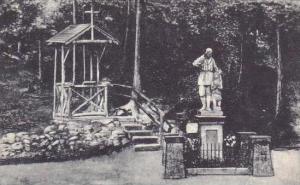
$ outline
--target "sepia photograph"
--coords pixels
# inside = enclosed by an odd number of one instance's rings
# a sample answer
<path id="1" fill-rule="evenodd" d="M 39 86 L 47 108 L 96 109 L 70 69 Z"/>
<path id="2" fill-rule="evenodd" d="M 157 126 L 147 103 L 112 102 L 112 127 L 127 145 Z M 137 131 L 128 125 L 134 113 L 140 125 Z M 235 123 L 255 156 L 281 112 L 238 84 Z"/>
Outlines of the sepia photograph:
<path id="1" fill-rule="evenodd" d="M 0 185 L 205 185 L 300 185 L 300 0 L 0 0 Z"/>

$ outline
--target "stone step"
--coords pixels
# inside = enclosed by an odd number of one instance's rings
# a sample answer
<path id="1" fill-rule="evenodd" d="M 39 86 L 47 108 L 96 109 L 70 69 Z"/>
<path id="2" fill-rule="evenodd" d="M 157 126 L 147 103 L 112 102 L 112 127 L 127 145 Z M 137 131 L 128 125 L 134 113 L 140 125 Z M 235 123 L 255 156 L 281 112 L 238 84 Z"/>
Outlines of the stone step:
<path id="1" fill-rule="evenodd" d="M 161 145 L 157 143 L 155 144 L 140 144 L 134 145 L 134 149 L 136 152 L 145 151 L 157 151 L 161 149 Z"/>
<path id="2" fill-rule="evenodd" d="M 130 131 L 125 131 L 128 135 L 129 138 L 132 138 L 134 136 L 150 136 L 154 133 L 153 132 L 152 130 L 128 130 Z"/>
<path id="3" fill-rule="evenodd" d="M 153 144 L 157 143 L 155 144 L 159 143 L 159 138 L 156 136 L 133 136 L 132 139 L 133 144 L 137 145 L 138 144 Z"/>
<path id="4" fill-rule="evenodd" d="M 123 124 L 122 127 L 123 127 L 125 131 L 138 130 L 142 130 L 142 125 L 136 124 Z"/>

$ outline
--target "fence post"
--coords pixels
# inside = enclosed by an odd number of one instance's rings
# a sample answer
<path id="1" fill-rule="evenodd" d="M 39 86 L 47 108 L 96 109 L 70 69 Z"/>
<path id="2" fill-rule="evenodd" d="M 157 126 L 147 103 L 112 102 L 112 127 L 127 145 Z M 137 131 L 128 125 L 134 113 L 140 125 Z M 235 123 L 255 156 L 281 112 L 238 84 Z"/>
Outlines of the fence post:
<path id="1" fill-rule="evenodd" d="M 165 146 L 163 159 L 165 160 L 164 163 L 164 168 L 165 166 L 164 173 L 164 178 L 167 179 L 176 179 L 185 178 L 186 176 L 186 171 L 184 163 L 184 159 L 183 155 L 184 151 L 184 137 L 178 136 L 166 136 L 164 137 L 165 141 Z"/>
<path id="2" fill-rule="evenodd" d="M 255 135 L 256 135 L 256 132 L 237 132 L 236 134 L 237 138 L 238 150 L 239 163 L 241 166 L 242 167 L 247 167 L 249 168 L 251 163 L 250 158 L 251 151 L 250 150 L 250 136 Z"/>
<path id="3" fill-rule="evenodd" d="M 274 171 L 272 161 L 271 153 L 270 149 L 271 137 L 269 136 L 256 135 L 252 135 L 251 137 L 250 135 L 251 145 L 251 158 L 252 170 L 253 176 L 266 177 L 274 176 Z"/>

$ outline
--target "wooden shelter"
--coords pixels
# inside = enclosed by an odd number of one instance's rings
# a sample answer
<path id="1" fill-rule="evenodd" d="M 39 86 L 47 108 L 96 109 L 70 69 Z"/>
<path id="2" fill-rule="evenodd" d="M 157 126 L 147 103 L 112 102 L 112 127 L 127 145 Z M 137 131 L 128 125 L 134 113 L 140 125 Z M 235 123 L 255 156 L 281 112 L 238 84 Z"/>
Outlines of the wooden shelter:
<path id="1" fill-rule="evenodd" d="M 53 119 L 66 118 L 104 116 L 108 116 L 108 83 L 100 80 L 100 64 L 104 54 L 108 45 L 113 44 L 118 45 L 119 41 L 102 29 L 94 24 L 94 14 L 99 13 L 100 12 L 94 11 L 93 3 L 91 3 L 91 10 L 84 12 L 90 14 L 91 18 L 90 24 L 76 24 L 70 25 L 47 41 L 49 43 L 55 46 L 54 65 L 54 83 L 53 114 Z M 70 77 L 72 72 L 72 79 L 66 79 L 66 77 Z M 74 51 L 72 55 L 70 55 L 70 51 Z"/>

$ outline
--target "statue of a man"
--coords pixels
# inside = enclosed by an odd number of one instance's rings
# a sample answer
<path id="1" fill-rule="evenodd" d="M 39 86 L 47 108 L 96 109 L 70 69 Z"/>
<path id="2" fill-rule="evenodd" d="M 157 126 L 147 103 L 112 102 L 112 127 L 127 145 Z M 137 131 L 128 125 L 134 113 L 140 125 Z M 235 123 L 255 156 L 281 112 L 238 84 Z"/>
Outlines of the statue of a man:
<path id="1" fill-rule="evenodd" d="M 218 71 L 218 67 L 216 65 L 215 61 L 212 56 L 213 52 L 211 48 L 207 48 L 204 54 L 198 58 L 193 62 L 193 66 L 198 67 L 200 72 L 198 79 L 199 93 L 202 105 L 202 107 L 200 111 L 204 110 L 211 111 L 210 105 L 212 100 L 212 89 L 214 73 L 216 71 Z"/>

